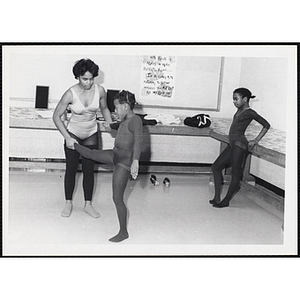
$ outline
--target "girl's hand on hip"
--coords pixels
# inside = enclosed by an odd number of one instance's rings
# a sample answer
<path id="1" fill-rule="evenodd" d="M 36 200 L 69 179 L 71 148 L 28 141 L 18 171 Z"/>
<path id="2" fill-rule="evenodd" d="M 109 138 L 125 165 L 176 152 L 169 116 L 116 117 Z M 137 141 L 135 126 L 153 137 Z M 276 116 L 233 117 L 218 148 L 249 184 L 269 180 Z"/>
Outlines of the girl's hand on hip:
<path id="1" fill-rule="evenodd" d="M 255 140 L 250 140 L 252 141 L 249 141 L 248 145 L 248 149 L 251 150 L 253 150 L 254 146 L 258 144 L 259 143 Z"/>

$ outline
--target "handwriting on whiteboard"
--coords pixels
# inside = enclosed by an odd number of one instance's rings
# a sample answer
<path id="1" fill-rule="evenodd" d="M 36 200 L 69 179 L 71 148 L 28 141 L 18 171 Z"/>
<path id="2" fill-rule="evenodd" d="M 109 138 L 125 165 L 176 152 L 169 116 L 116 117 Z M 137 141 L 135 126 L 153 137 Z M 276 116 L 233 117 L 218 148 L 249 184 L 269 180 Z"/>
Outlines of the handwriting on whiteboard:
<path id="1" fill-rule="evenodd" d="M 173 100 L 174 99 L 175 85 L 176 57 L 172 56 L 151 55 L 149 56 L 143 56 L 141 63 L 141 96 L 153 99 L 157 99 L 161 98 Z"/>

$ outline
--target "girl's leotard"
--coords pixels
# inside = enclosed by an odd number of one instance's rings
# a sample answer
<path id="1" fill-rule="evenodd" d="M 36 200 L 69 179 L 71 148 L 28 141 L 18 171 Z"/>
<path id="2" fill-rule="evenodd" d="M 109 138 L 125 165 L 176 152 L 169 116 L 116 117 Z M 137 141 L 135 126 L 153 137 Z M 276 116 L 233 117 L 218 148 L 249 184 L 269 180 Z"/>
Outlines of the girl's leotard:
<path id="1" fill-rule="evenodd" d="M 121 122 L 116 135 L 115 142 L 113 150 L 92 150 L 79 144 L 75 144 L 75 148 L 80 154 L 89 159 L 104 163 L 110 163 L 116 165 L 118 165 L 127 170 L 130 171 L 131 165 L 134 159 L 139 160 L 141 152 L 142 139 L 143 133 L 142 126 L 142 121 L 140 117 L 134 114 L 133 116 Z"/>
<path id="2" fill-rule="evenodd" d="M 85 139 L 89 137 L 93 134 L 97 132 L 96 112 L 99 108 L 99 97 L 100 99 L 99 89 L 97 84 L 95 84 L 95 88 L 94 97 L 90 105 L 86 107 L 81 102 L 77 93 L 74 88 L 69 89 L 72 91 L 73 99 L 72 104 L 69 105 L 72 114 L 67 127 L 68 131 L 72 133 L 81 139 Z"/>
<path id="3" fill-rule="evenodd" d="M 134 114 L 133 116 L 121 122 L 116 135 L 114 148 L 113 149 L 114 163 L 130 169 L 133 160 L 135 159 L 139 160 L 141 152 L 142 136 L 142 122 L 140 117 Z"/>
<path id="4" fill-rule="evenodd" d="M 248 149 L 248 141 L 246 138 L 244 134 L 248 126 L 251 122 L 253 120 L 257 121 L 259 123 L 265 128 L 269 129 L 270 128 L 270 124 L 254 110 L 249 108 L 244 111 L 239 115 L 235 114 L 229 131 L 229 142 L 231 146 L 235 144 L 245 149 Z"/>

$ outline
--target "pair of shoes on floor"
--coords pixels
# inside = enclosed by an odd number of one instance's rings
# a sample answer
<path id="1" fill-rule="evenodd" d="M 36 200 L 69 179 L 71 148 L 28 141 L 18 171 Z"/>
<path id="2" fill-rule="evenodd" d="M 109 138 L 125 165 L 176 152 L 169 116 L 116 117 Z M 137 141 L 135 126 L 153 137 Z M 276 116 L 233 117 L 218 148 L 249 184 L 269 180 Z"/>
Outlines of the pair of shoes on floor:
<path id="1" fill-rule="evenodd" d="M 151 175 L 150 177 L 150 181 L 153 185 L 158 186 L 159 184 L 155 175 Z M 169 187 L 170 186 L 170 182 L 169 178 L 165 177 L 167 178 L 164 178 L 163 183 L 166 187 Z"/>

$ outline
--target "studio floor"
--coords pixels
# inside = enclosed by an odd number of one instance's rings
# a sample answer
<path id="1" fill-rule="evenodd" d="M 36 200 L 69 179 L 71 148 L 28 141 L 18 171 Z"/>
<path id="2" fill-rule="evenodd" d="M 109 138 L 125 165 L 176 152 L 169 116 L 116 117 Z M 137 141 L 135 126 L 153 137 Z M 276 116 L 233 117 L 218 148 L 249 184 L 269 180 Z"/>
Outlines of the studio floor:
<path id="1" fill-rule="evenodd" d="M 62 217 L 61 212 L 64 206 L 64 198 L 63 183 L 64 173 L 60 171 L 44 172 L 9 171 L 9 193 L 4 212 L 5 233 L 3 254 L 13 256 L 79 256 L 150 255 L 189 255 L 258 254 L 273 253 L 272 247 L 283 246 L 284 234 L 281 229 L 283 222 L 283 214 L 267 208 L 255 200 L 255 194 L 250 196 L 242 188 L 232 201 L 230 207 L 220 209 L 212 207 L 208 202 L 213 196 L 213 186 L 209 181 L 209 175 L 195 174 L 156 174 L 160 185 L 154 186 L 149 182 L 150 174 L 140 174 L 137 180 L 128 182 L 125 198 L 128 209 L 128 224 L 129 238 L 120 243 L 112 243 L 107 240 L 116 234 L 119 230 L 115 207 L 111 198 L 111 172 L 99 172 L 95 174 L 95 186 L 93 206 L 102 215 L 96 220 L 83 211 L 82 173 L 79 172 L 73 200 L 74 206 L 72 214 L 69 218 Z M 170 187 L 165 187 L 162 182 L 166 176 L 172 181 Z M 224 194 L 227 188 L 225 184 L 223 191 Z"/>

